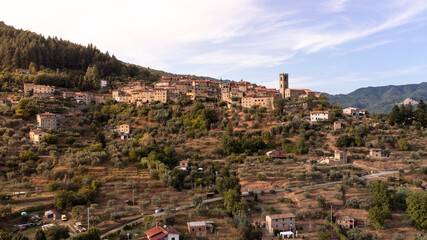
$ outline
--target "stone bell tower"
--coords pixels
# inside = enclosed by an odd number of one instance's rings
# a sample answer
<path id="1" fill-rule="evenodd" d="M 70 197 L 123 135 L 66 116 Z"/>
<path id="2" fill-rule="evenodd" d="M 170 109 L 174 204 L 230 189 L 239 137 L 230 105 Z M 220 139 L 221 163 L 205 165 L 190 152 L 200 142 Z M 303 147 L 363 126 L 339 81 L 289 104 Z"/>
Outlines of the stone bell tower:
<path id="1" fill-rule="evenodd" d="M 281 73 L 280 75 L 279 73 L 280 90 L 281 97 L 284 99 L 285 97 L 285 90 L 289 88 L 288 75 L 288 73 Z"/>

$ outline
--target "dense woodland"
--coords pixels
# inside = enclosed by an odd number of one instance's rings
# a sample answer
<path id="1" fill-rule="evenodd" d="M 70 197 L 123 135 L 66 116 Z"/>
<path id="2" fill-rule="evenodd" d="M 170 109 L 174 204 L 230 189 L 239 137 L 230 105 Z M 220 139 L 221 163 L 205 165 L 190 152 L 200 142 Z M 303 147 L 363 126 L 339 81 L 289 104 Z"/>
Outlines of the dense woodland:
<path id="1" fill-rule="evenodd" d="M 134 65 L 124 63 L 116 59 L 114 55 L 110 56 L 109 52 L 103 53 L 90 43 L 87 47 L 54 37 L 46 37 L 29 31 L 19 30 L 0 22 L 0 71 L 0 83 L 5 91 L 11 84 L 22 85 L 22 81 L 34 82 L 40 84 L 46 84 L 59 87 L 76 88 L 83 90 L 95 90 L 99 89 L 99 80 L 103 78 L 111 80 L 130 79 L 152 82 L 157 80 L 159 76 L 151 71 Z M 32 76 L 16 76 L 9 73 L 16 69 L 30 69 L 32 73 L 39 74 Z"/>

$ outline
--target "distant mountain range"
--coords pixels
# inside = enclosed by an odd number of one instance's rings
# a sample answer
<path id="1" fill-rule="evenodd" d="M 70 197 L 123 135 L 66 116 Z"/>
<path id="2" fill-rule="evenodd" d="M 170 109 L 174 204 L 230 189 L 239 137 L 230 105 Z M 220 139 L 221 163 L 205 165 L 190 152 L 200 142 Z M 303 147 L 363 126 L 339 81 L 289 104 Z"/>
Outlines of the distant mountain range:
<path id="1" fill-rule="evenodd" d="M 405 99 L 410 98 L 418 102 L 420 99 L 427 100 L 427 82 L 422 82 L 424 83 L 416 84 L 401 85 L 395 86 L 393 85 L 377 87 L 367 87 L 358 89 L 348 94 L 341 94 L 335 95 L 325 94 L 329 99 L 331 103 L 338 103 L 345 107 L 356 107 L 368 110 L 371 113 L 386 113 L 390 112 L 394 104 L 402 103 Z"/>

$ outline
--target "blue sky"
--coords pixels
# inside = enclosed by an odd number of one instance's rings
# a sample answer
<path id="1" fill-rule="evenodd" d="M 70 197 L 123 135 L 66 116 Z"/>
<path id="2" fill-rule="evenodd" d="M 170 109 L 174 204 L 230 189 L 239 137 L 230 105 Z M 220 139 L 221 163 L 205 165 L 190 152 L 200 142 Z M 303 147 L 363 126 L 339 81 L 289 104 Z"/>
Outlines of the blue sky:
<path id="1" fill-rule="evenodd" d="M 10 25 L 40 33 L 46 36 L 56 36 L 85 45 L 91 42 L 103 51 L 108 51 L 120 60 L 175 73 L 199 75 L 225 79 L 244 80 L 272 87 L 278 88 L 278 75 L 282 72 L 290 73 L 290 88 L 307 88 L 317 91 L 332 93 L 348 93 L 360 87 L 404 84 L 425 82 L 427 70 L 427 1 L 423 0 L 375 0 L 291 0 L 226 0 L 204 1 L 199 0 L 107 1 L 18 1 L 3 2 L 0 11 L 1 20 Z"/>

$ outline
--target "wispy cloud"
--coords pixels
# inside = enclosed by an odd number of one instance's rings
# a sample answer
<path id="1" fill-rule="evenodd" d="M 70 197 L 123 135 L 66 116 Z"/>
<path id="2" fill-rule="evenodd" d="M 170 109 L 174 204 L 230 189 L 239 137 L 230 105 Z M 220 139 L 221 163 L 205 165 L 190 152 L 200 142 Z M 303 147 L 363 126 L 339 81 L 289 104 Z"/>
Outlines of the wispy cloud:
<path id="1" fill-rule="evenodd" d="M 195 69 L 191 73 L 220 77 L 243 69 L 261 67 L 274 67 L 293 60 L 297 56 L 307 56 L 327 50 L 333 53 L 335 48 L 340 47 L 340 51 L 360 51 L 374 48 L 391 43 L 391 38 L 376 38 L 377 35 L 419 20 L 427 8 L 427 1 L 411 0 L 404 1 L 396 0 L 357 0 L 300 1 L 280 0 L 259 1 L 251 0 L 220 0 L 210 1 L 188 0 L 165 0 L 147 1 L 129 0 L 119 4 L 115 1 L 87 1 L 79 0 L 58 4 L 55 0 L 28 1 L 8 1 L 2 4 L 0 14 L 6 23 L 48 35 L 55 35 L 84 44 L 93 43 L 102 50 L 107 50 L 122 60 L 169 71 L 180 72 L 184 69 Z M 359 41 L 359 47 L 371 37 L 375 39 L 372 43 L 356 48 L 346 44 Z"/>
<path id="2" fill-rule="evenodd" d="M 350 0 L 331 0 L 326 3 L 326 9 L 331 12 L 340 12 L 345 10 L 345 4 Z"/>

